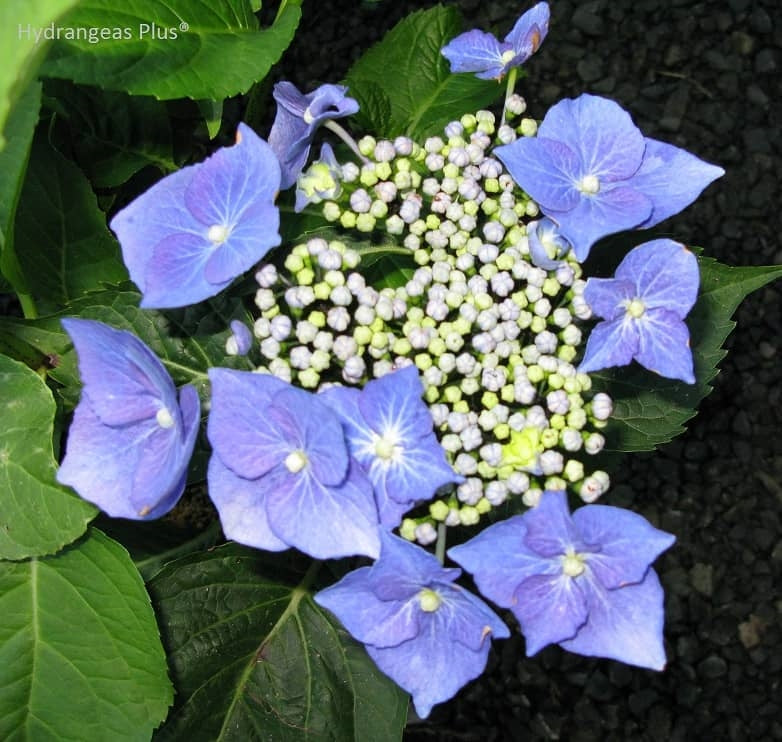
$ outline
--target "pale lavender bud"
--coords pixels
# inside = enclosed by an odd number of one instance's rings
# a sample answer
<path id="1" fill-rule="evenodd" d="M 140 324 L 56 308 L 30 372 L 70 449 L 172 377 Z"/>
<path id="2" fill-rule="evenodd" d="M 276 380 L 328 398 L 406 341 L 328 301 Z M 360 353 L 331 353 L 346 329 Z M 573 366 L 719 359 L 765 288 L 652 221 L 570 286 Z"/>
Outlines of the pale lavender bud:
<path id="1" fill-rule="evenodd" d="M 376 143 L 374 150 L 374 159 L 378 162 L 388 162 L 394 159 L 397 153 L 396 152 L 394 144 L 390 141 L 386 140 L 381 140 Z"/>
<path id="2" fill-rule="evenodd" d="M 483 441 L 482 434 L 480 429 L 477 424 L 473 425 L 470 425 L 460 433 L 460 437 L 464 451 L 470 451 L 479 447 Z"/>
<path id="3" fill-rule="evenodd" d="M 433 197 L 440 191 L 440 182 L 435 178 L 430 177 L 423 180 L 421 187 L 422 192 L 426 195 Z"/>
<path id="4" fill-rule="evenodd" d="M 557 347 L 557 336 L 553 333 L 545 329 L 543 332 L 537 334 L 535 338 L 535 346 L 541 354 L 550 354 L 555 352 Z"/>
<path id="5" fill-rule="evenodd" d="M 611 415 L 613 411 L 613 405 L 612 400 L 609 395 L 599 392 L 593 398 L 591 402 L 592 414 L 595 419 L 602 421 L 607 420 Z"/>
<path id="6" fill-rule="evenodd" d="M 278 341 L 283 341 L 290 335 L 292 328 L 292 322 L 291 318 L 285 315 L 277 315 L 269 322 L 269 334 Z"/>
<path id="7" fill-rule="evenodd" d="M 426 156 L 425 161 L 425 165 L 430 172 L 438 172 L 445 166 L 445 158 L 441 154 L 431 153 Z"/>
<path id="8" fill-rule="evenodd" d="M 502 297 L 506 297 L 514 290 L 514 281 L 511 275 L 506 271 L 501 271 L 493 276 L 490 281 L 491 288 L 495 295 Z M 516 312 L 520 311 L 516 305 Z"/>
<path id="9" fill-rule="evenodd" d="M 545 450 L 540 456 L 539 462 L 544 475 L 548 476 L 560 473 L 564 467 L 564 460 L 563 456 L 560 452 L 553 450 Z"/>
<path id="10" fill-rule="evenodd" d="M 583 439 L 580 432 L 572 428 L 565 428 L 560 435 L 562 445 L 565 450 L 569 452 L 575 452 L 581 449 L 583 443 Z"/>
<path id="11" fill-rule="evenodd" d="M 266 337 L 260 344 L 260 351 L 263 356 L 268 359 L 273 359 L 279 356 L 280 350 L 280 344 L 274 337 Z"/>
<path id="12" fill-rule="evenodd" d="M 440 229 L 428 231 L 425 236 L 426 242 L 433 248 L 444 248 L 448 246 L 449 242 L 448 238 Z"/>
<path id="13" fill-rule="evenodd" d="M 586 452 L 591 455 L 594 455 L 602 451 L 605 445 L 605 438 L 599 433 L 591 433 L 584 442 L 584 447 Z"/>
<path id="14" fill-rule="evenodd" d="M 474 505 L 480 500 L 483 495 L 483 488 L 482 481 L 478 478 L 470 477 L 457 487 L 456 493 L 459 501 L 469 505 Z"/>
<path id="15" fill-rule="evenodd" d="M 450 431 L 457 434 L 462 432 L 469 424 L 469 419 L 466 413 L 458 412 L 450 412 L 447 419 L 447 424 Z"/>
<path id="16" fill-rule="evenodd" d="M 573 324 L 569 324 L 562 332 L 562 340 L 565 345 L 576 347 L 581 344 L 582 336 L 582 332 L 580 328 Z"/>
<path id="17" fill-rule="evenodd" d="M 465 178 L 459 186 L 459 193 L 466 201 L 476 201 L 480 198 L 482 191 L 480 184 L 474 179 Z"/>
<path id="18" fill-rule="evenodd" d="M 481 377 L 482 386 L 489 391 L 498 392 L 507 382 L 507 372 L 505 368 L 500 366 L 495 368 L 484 368 Z"/>
<path id="19" fill-rule="evenodd" d="M 430 208 L 432 212 L 440 214 L 445 214 L 445 213 L 452 202 L 451 196 L 447 193 L 441 190 L 434 195 Z"/>
<path id="20" fill-rule="evenodd" d="M 535 405 L 528 410 L 526 414 L 527 422 L 528 426 L 536 427 L 542 430 L 546 429 L 548 426 L 548 419 L 546 413 L 542 407 L 538 405 Z"/>
<path id="21" fill-rule="evenodd" d="M 354 383 L 360 380 L 363 376 L 366 370 L 366 365 L 364 360 L 359 356 L 352 356 L 344 362 L 344 365 L 342 376 L 346 381 Z"/>
<path id="22" fill-rule="evenodd" d="M 393 145 L 398 155 L 405 157 L 412 154 L 414 144 L 411 138 L 404 136 L 398 136 L 393 140 Z"/>
<path id="23" fill-rule="evenodd" d="M 429 407 L 433 422 L 434 427 L 438 428 L 446 422 L 450 414 L 450 411 L 447 405 L 443 403 L 438 403 L 432 405 Z"/>
<path id="24" fill-rule="evenodd" d="M 428 153 L 437 153 L 441 152 L 445 145 L 445 144 L 441 137 L 437 136 L 433 136 L 426 139 L 424 143 L 424 150 Z"/>
<path id="25" fill-rule="evenodd" d="M 546 397 L 546 403 L 548 408 L 552 413 L 564 415 L 570 410 L 570 404 L 567 393 L 561 389 L 555 391 L 549 392 Z"/>
<path id="26" fill-rule="evenodd" d="M 582 500 L 587 503 L 595 502 L 599 497 L 607 491 L 610 485 L 610 481 L 608 475 L 602 471 L 597 471 L 583 480 L 579 493 Z"/>
<path id="27" fill-rule="evenodd" d="M 491 353 L 496 347 L 497 341 L 487 332 L 477 333 L 473 338 L 473 346 L 479 353 Z"/>
<path id="28" fill-rule="evenodd" d="M 357 343 L 353 337 L 348 335 L 340 335 L 335 338 L 332 348 L 332 351 L 337 358 L 344 362 L 356 354 L 358 350 L 358 346 Z"/>
<path id="29" fill-rule="evenodd" d="M 375 193 L 378 199 L 385 203 L 390 203 L 396 198 L 397 192 L 397 187 L 392 181 L 383 181 L 376 184 L 374 188 Z"/>
<path id="30" fill-rule="evenodd" d="M 530 483 L 528 475 L 523 472 L 515 471 L 505 480 L 506 485 L 511 493 L 516 494 L 521 494 L 527 491 L 529 488 Z"/>
<path id="31" fill-rule="evenodd" d="M 451 138 L 457 137 L 461 137 L 464 132 L 464 126 L 458 121 L 451 121 L 445 126 L 444 131 L 446 137 Z"/>
<path id="32" fill-rule="evenodd" d="M 488 483 L 485 490 L 485 496 L 492 506 L 499 506 L 507 499 L 508 493 L 508 488 L 504 482 L 494 480 Z"/>
<path id="33" fill-rule="evenodd" d="M 456 357 L 456 371 L 463 376 L 468 377 L 474 372 L 477 362 L 473 356 L 467 353 L 463 353 Z"/>
<path id="34" fill-rule="evenodd" d="M 484 148 L 472 140 L 466 147 L 466 151 L 470 159 L 471 164 L 479 166 L 485 160 L 485 153 Z M 480 173 L 479 169 L 475 174 L 470 173 L 469 177 L 476 178 Z M 463 175 L 467 176 L 466 171 Z"/>
<path id="35" fill-rule="evenodd" d="M 459 453 L 454 462 L 453 466 L 456 471 L 463 476 L 470 476 L 477 473 L 477 460 L 471 455 L 467 453 Z"/>
<path id="36" fill-rule="evenodd" d="M 419 350 L 427 348 L 432 338 L 433 334 L 432 327 L 412 327 L 408 335 L 408 340 L 413 348 Z"/>
<path id="37" fill-rule="evenodd" d="M 400 207 L 399 214 L 400 217 L 405 223 L 410 224 L 418 219 L 420 214 L 421 204 L 420 197 L 416 198 L 412 195 L 405 198 Z"/>
<path id="38" fill-rule="evenodd" d="M 425 522 L 415 527 L 415 538 L 418 543 L 425 546 L 434 543 L 437 539 L 437 531 L 431 523 Z"/>
<path id="39" fill-rule="evenodd" d="M 484 264 L 493 263 L 497 258 L 499 254 L 499 249 L 496 244 L 483 243 L 479 249 L 477 255 L 478 260 Z"/>
<path id="40" fill-rule="evenodd" d="M 477 221 L 474 215 L 465 214 L 458 221 L 458 225 L 460 229 L 467 233 L 472 233 L 477 225 Z"/>
<path id="41" fill-rule="evenodd" d="M 341 178 L 343 182 L 348 183 L 356 182 L 360 175 L 360 169 L 356 163 L 348 162 L 341 166 Z"/>
<path id="42" fill-rule="evenodd" d="M 490 221 L 485 223 L 482 230 L 486 241 L 492 243 L 500 243 L 504 237 L 505 233 L 505 229 L 501 223 L 497 221 Z"/>
<path id="43" fill-rule="evenodd" d="M 278 274 L 276 266 L 272 264 L 264 264 L 255 274 L 255 279 L 261 288 L 269 288 L 277 282 L 278 278 Z"/>
<path id="44" fill-rule="evenodd" d="M 276 305 L 277 301 L 273 291 L 267 288 L 259 288 L 255 294 L 255 305 L 262 311 L 267 311 Z"/>
<path id="45" fill-rule="evenodd" d="M 465 148 L 455 147 L 450 149 L 448 156 L 449 162 L 460 168 L 467 166 L 471 161 L 470 155 L 468 153 Z"/>
<path id="46" fill-rule="evenodd" d="M 507 145 L 516 140 L 516 131 L 510 126 L 506 124 L 500 126 L 497 132 L 497 138 L 502 144 Z"/>

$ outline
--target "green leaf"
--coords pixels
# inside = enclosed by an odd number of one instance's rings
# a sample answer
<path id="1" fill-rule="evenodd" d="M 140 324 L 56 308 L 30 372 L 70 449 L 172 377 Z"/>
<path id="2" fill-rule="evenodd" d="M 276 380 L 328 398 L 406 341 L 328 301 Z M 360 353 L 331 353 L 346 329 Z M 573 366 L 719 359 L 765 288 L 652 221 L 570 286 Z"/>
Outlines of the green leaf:
<path id="1" fill-rule="evenodd" d="M 172 134 L 166 104 L 149 97 L 129 95 L 91 87 L 74 85 L 64 81 L 48 80 L 45 87 L 45 95 L 55 97 L 58 114 L 55 119 L 59 136 L 72 151 L 73 157 L 95 188 L 112 188 L 123 184 L 133 175 L 146 166 L 155 166 L 165 174 L 177 168 L 173 158 Z"/>
<path id="2" fill-rule="evenodd" d="M 13 248 L 13 239 L 14 219 L 27 165 L 29 153 L 38 117 L 41 97 L 41 84 L 33 81 L 26 89 L 17 102 L 6 124 L 7 146 L 0 151 L 0 271 L 17 291 L 27 293 L 29 290 L 24 279 Z"/>
<path id="3" fill-rule="evenodd" d="M 77 740 L 81 742 L 148 740 L 153 729 L 162 721 L 172 700 L 172 690 L 154 616 L 142 580 L 124 548 L 93 528 L 86 538 L 54 556 L 22 562 L 0 562 L 0 666 L 3 678 L 0 688 L 0 738 L 7 740 Z"/>
<path id="4" fill-rule="evenodd" d="M 119 247 L 106 226 L 105 216 L 99 208 L 89 183 L 79 169 L 41 139 L 37 138 L 33 144 L 26 178 L 16 216 L 14 250 L 33 295 L 49 307 L 58 307 L 104 283 L 119 283 L 128 277 L 120 256 Z"/>
<path id="5" fill-rule="evenodd" d="M 594 387 L 610 394 L 614 401 L 614 412 L 606 430 L 607 450 L 630 452 L 652 450 L 657 446 L 671 440 L 685 430 L 684 424 L 696 414 L 697 405 L 712 389 L 711 382 L 718 373 L 718 364 L 727 353 L 721 346 L 736 324 L 731 318 L 738 305 L 751 292 L 782 276 L 782 266 L 752 267 L 733 267 L 724 265 L 711 258 L 699 257 L 701 284 L 698 300 L 687 320 L 690 331 L 695 370 L 696 383 L 692 385 L 660 377 L 635 364 L 631 366 L 592 375 Z"/>
<path id="6" fill-rule="evenodd" d="M 6 120 L 31 83 L 47 48 L 48 42 L 43 36 L 44 29 L 52 24 L 64 13 L 77 4 L 78 0 L 4 0 L 0 4 L 0 152 L 11 137 L 11 133 L 6 130 Z"/>
<path id="7" fill-rule="evenodd" d="M 164 99 L 186 98 L 218 100 L 246 92 L 255 81 L 262 80 L 291 42 L 301 16 L 300 0 L 287 0 L 271 27 L 260 29 L 249 0 L 139 0 L 133 3 L 118 4 L 115 0 L 82 0 L 76 8 L 62 19 L 62 27 L 118 30 L 117 37 L 90 44 L 89 39 L 71 40 L 63 37 L 53 45 L 41 71 L 46 76 L 68 78 L 80 83 Z"/>
<path id="8" fill-rule="evenodd" d="M 210 140 L 214 139 L 220 131 L 223 113 L 223 101 L 200 100 L 196 102 L 204 120 Z"/>
<path id="9" fill-rule="evenodd" d="M 201 555 L 185 558 L 164 568 L 148 586 L 159 617 L 177 691 L 177 703 L 164 727 L 155 735 L 158 740 L 274 740 L 278 742 L 318 741 L 349 742 L 383 742 L 401 739 L 407 713 L 407 696 L 377 669 L 361 645 L 357 644 L 328 613 L 313 602 L 307 577 L 298 584 L 291 570 L 280 564 L 288 555 L 277 556 L 269 563 L 263 553 L 231 544 Z"/>
<path id="10" fill-rule="evenodd" d="M 56 468 L 52 450 L 53 423 L 56 409 L 53 396 L 39 375 L 21 363 L 0 355 L 0 407 L 3 423 L 0 433 L 0 558 L 13 560 L 54 553 L 83 534 L 89 522 L 97 512 L 95 508 L 56 483 L 54 476 Z"/>
<path id="11" fill-rule="evenodd" d="M 441 48 L 462 29 L 459 12 L 454 7 L 437 7 L 416 12 L 401 21 L 380 42 L 365 53 L 348 72 L 347 82 L 351 95 L 358 100 L 364 111 L 364 122 L 373 134 L 389 137 L 405 134 L 418 139 L 440 132 L 445 124 L 465 114 L 485 107 L 504 93 L 503 89 L 494 81 L 479 80 L 472 74 L 450 74 L 448 61 L 440 53 Z"/>

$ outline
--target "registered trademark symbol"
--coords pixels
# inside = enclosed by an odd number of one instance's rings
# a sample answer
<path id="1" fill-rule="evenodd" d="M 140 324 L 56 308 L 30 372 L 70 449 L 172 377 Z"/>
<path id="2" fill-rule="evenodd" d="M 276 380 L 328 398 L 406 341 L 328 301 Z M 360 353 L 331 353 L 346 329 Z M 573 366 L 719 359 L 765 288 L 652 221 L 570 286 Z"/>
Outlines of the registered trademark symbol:
<path id="1" fill-rule="evenodd" d="M 179 25 L 180 30 L 183 32 L 187 32 L 189 29 L 189 25 L 186 21 L 182 21 Z"/>

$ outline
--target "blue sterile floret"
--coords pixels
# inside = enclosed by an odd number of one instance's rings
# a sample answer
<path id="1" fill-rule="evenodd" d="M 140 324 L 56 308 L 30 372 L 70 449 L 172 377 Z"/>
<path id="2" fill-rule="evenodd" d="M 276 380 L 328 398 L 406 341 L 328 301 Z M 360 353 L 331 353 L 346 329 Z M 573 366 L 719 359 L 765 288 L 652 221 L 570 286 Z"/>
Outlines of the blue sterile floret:
<path id="1" fill-rule="evenodd" d="M 612 100 L 585 94 L 577 98 L 560 101 L 548 111 L 535 137 L 524 137 L 494 150 L 515 180 L 539 205 L 544 214 L 557 222 L 563 235 L 571 242 L 578 261 L 585 260 L 592 245 L 601 237 L 626 229 L 651 227 L 686 207 L 714 180 L 724 174 L 723 169 L 707 163 L 679 148 L 643 136 L 626 111 Z"/>
<path id="2" fill-rule="evenodd" d="M 530 258 L 534 265 L 547 271 L 555 270 L 563 263 L 563 259 L 571 247 L 568 241 L 560 234 L 557 224 L 546 217 L 527 224 L 527 230 Z"/>
<path id="3" fill-rule="evenodd" d="M 185 488 L 186 474 L 199 426 L 200 406 L 196 390 L 190 386 L 182 387 L 178 401 L 174 384 L 160 361 L 144 343 L 129 332 L 115 329 L 97 321 L 70 318 L 61 320 L 75 346 L 83 388 L 68 435 L 65 457 L 57 473 L 58 481 L 72 487 L 80 496 L 96 505 L 111 516 L 139 520 L 158 518 L 175 506 Z"/>
<path id="4" fill-rule="evenodd" d="M 545 491 L 538 505 L 521 515 L 491 526 L 467 543 L 449 549 L 448 555 L 472 574 L 481 593 L 498 605 L 509 609 L 516 615 L 526 639 L 528 657 L 553 642 L 577 654 L 615 659 L 633 665 L 661 670 L 666 662 L 663 640 L 663 590 L 650 564 L 675 541 L 673 536 L 651 526 L 642 516 L 613 506 L 587 505 L 570 514 L 564 491 Z"/>
<path id="5" fill-rule="evenodd" d="M 338 413 L 345 426 L 350 451 L 367 473 L 375 490 L 381 521 L 386 527 L 396 527 L 404 514 L 418 501 L 430 499 L 438 488 L 449 483 L 459 483 L 463 481 L 447 461 L 444 450 L 434 434 L 431 413 L 421 397 L 424 390 L 416 367 L 412 365 L 369 382 L 361 390 L 344 387 L 330 387 L 319 396 Z"/>
<path id="6" fill-rule="evenodd" d="M 411 695 L 417 712 L 422 717 L 428 716 L 433 705 L 448 700 L 464 685 L 482 673 L 486 664 L 491 638 L 507 638 L 509 630 L 497 615 L 477 597 L 453 582 L 462 574 L 460 569 L 444 569 L 432 554 L 391 534 L 383 533 L 380 557 L 373 565 L 350 572 L 339 583 L 316 594 L 315 602 L 333 612 L 351 635 L 365 645 L 368 653 L 381 670 Z"/>
<path id="7" fill-rule="evenodd" d="M 612 279 L 589 278 L 583 295 L 595 315 L 605 319 L 594 327 L 588 339 L 584 357 L 578 371 L 587 372 L 629 364 L 633 359 L 657 374 L 691 383 L 695 382 L 689 332 L 684 320 L 696 301 L 700 277 L 697 258 L 681 244 L 668 239 L 658 239 L 640 245 L 629 252 L 618 267 Z"/>
<path id="8" fill-rule="evenodd" d="M 162 179 L 117 214 L 110 223 L 119 240 L 124 261 L 132 279 L 142 292 L 141 306 L 147 308 L 172 308 L 193 304 L 215 295 L 255 264 L 273 247 L 280 243 L 278 210 L 274 202 L 280 183 L 280 166 L 269 145 L 244 124 L 239 124 L 236 145 L 220 149 L 202 163 L 186 167 Z"/>
<path id="9" fill-rule="evenodd" d="M 456 37 L 440 51 L 449 61 L 451 73 L 474 72 L 479 79 L 500 79 L 513 68 L 521 65 L 535 53 L 546 36 L 548 31 L 550 12 L 547 2 L 540 2 L 521 16 L 505 39 L 501 43 L 494 35 L 478 30 L 471 30 Z"/>
<path id="10" fill-rule="evenodd" d="M 355 114 L 359 109 L 358 102 L 347 96 L 347 87 L 339 85 L 326 84 L 307 94 L 302 94 L 291 82 L 283 81 L 275 85 L 273 95 L 277 104 L 277 113 L 269 137 L 269 143 L 279 160 L 282 170 L 281 188 L 286 189 L 295 183 L 306 162 L 315 133 L 318 127 L 327 121 Z"/>
<path id="11" fill-rule="evenodd" d="M 341 422 L 336 414 L 314 395 L 270 375 L 214 368 L 208 372 L 213 391 L 207 434 L 213 450 L 208 469 L 209 494 L 218 511 L 225 535 L 241 543 L 272 551 L 280 551 L 292 546 L 316 558 L 322 559 L 361 554 L 374 557 L 379 553 L 379 520 L 371 483 L 359 465 L 350 455 Z"/>

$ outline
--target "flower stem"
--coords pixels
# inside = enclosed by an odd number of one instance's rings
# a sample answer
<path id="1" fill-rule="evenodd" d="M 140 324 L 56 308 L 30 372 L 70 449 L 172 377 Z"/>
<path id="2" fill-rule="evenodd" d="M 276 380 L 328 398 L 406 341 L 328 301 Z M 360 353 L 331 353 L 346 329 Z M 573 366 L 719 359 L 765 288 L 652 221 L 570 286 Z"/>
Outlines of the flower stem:
<path id="1" fill-rule="evenodd" d="M 363 163 L 368 164 L 369 160 L 361 153 L 355 141 L 347 131 L 343 127 L 332 120 L 328 120 L 322 125 L 337 135 L 360 159 Z"/>
<path id="2" fill-rule="evenodd" d="M 441 565 L 444 564 L 446 545 L 446 538 L 447 526 L 443 521 L 438 524 L 437 535 L 437 539 L 435 549 L 436 556 Z"/>
<path id="3" fill-rule="evenodd" d="M 501 121 L 500 126 L 505 125 L 507 106 L 507 102 L 514 93 L 515 89 L 515 84 L 517 77 L 517 67 L 512 67 L 509 72 L 507 79 L 505 100 L 503 106 Z"/>

